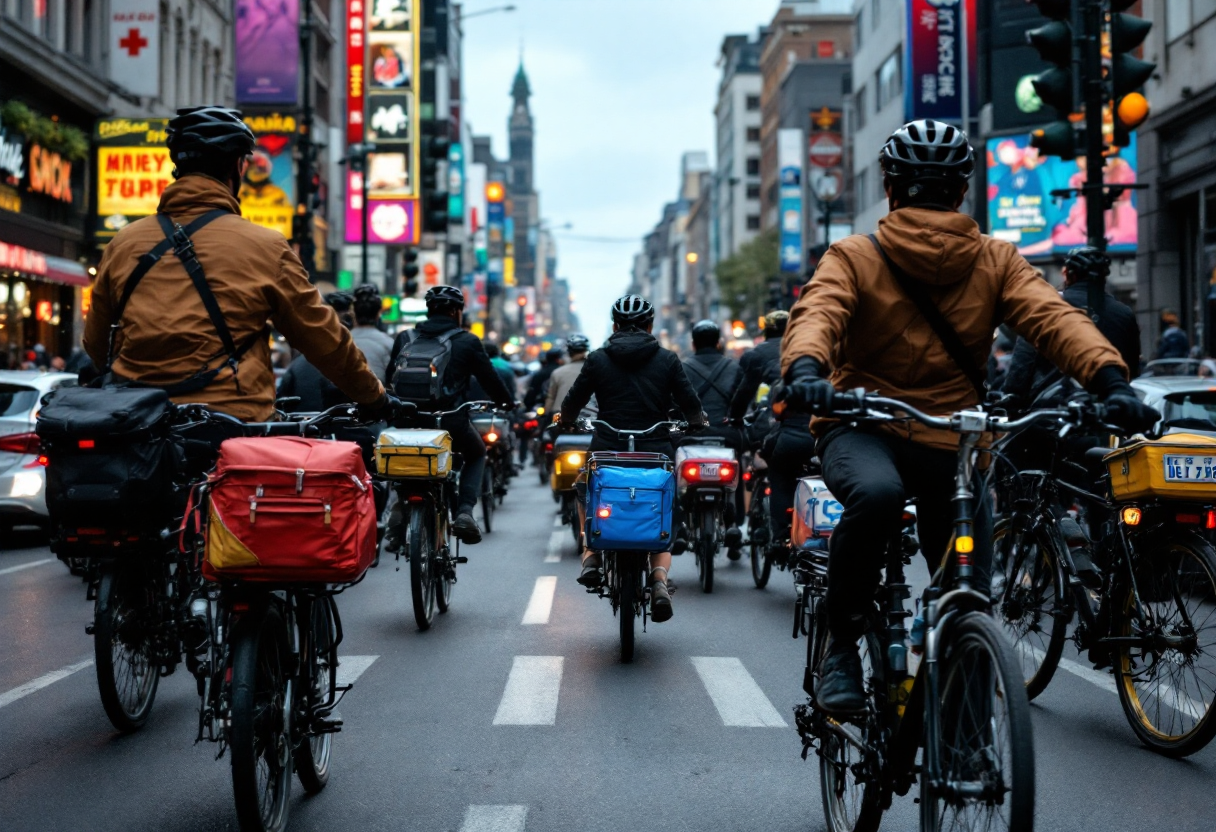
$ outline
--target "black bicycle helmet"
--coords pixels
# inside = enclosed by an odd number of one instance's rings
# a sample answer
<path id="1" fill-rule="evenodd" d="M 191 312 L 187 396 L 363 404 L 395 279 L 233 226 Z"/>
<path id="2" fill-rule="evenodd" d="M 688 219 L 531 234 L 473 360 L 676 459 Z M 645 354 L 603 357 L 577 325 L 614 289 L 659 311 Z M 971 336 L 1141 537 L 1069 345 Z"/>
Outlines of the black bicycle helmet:
<path id="1" fill-rule="evenodd" d="M 1090 278 L 1097 278 L 1104 281 L 1109 275 L 1112 262 L 1107 254 L 1095 247 L 1087 245 L 1076 246 L 1068 252 L 1063 265 L 1068 271 L 1071 278 L 1075 280 Z"/>
<path id="2" fill-rule="evenodd" d="M 546 362 L 552 364 L 558 364 L 565 355 L 565 350 L 560 347 L 552 347 L 545 352 Z"/>
<path id="3" fill-rule="evenodd" d="M 583 353 L 588 351 L 590 347 L 590 340 L 587 336 L 580 333 L 573 333 L 566 340 L 566 349 L 569 354 Z"/>
<path id="4" fill-rule="evenodd" d="M 176 117 L 169 121 L 167 128 L 167 146 L 174 164 L 185 161 L 217 157 L 243 157 L 253 152 L 256 142 L 253 132 L 244 122 L 241 111 L 217 106 L 203 106 L 179 109 Z"/>
<path id="5" fill-rule="evenodd" d="M 323 299 L 326 304 L 333 307 L 339 314 L 349 312 L 354 302 L 354 298 L 351 293 L 344 291 L 335 291 L 325 295 Z"/>
<path id="6" fill-rule="evenodd" d="M 638 295 L 629 294 L 620 298 L 612 306 L 612 317 L 614 324 L 623 329 L 630 328 L 643 328 L 653 321 L 654 315 L 654 307 L 649 301 Z"/>
<path id="7" fill-rule="evenodd" d="M 463 309 L 465 305 L 464 295 L 459 288 L 448 285 L 439 285 L 428 290 L 425 295 L 425 301 L 428 312 L 451 309 L 452 308 Z"/>
<path id="8" fill-rule="evenodd" d="M 782 336 L 784 333 L 788 324 L 790 316 L 788 311 L 783 310 L 772 310 L 764 316 L 764 321 L 763 330 L 766 337 Z"/>
<path id="9" fill-rule="evenodd" d="M 934 120 L 924 119 L 907 123 L 891 134 L 880 152 L 880 164 L 885 176 L 893 180 L 934 180 L 963 183 L 969 179 L 975 168 L 974 153 L 964 132 L 954 126 Z"/>
<path id="10" fill-rule="evenodd" d="M 692 339 L 694 346 L 698 348 L 706 346 L 712 347 L 717 345 L 721 336 L 721 331 L 719 325 L 712 320 L 704 319 L 694 324 L 691 331 Z"/>

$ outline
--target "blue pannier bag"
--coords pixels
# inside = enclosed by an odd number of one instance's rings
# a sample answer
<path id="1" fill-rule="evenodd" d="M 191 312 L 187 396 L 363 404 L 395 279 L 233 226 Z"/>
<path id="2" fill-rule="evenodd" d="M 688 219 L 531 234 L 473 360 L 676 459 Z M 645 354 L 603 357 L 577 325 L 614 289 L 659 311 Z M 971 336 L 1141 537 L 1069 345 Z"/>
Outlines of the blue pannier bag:
<path id="1" fill-rule="evenodd" d="M 671 546 L 675 481 L 674 472 L 661 468 L 647 468 L 596 466 L 589 471 L 588 496 L 588 545 L 595 550 L 602 550 L 659 552 L 668 550 Z"/>

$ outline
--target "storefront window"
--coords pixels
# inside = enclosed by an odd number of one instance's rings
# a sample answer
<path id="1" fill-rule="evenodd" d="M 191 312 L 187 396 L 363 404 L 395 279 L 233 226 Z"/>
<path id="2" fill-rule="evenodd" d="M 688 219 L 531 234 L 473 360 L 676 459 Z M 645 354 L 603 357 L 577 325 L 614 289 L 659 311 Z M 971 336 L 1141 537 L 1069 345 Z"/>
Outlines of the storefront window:
<path id="1" fill-rule="evenodd" d="M 46 366 L 55 355 L 66 356 L 70 351 L 70 344 L 62 343 L 62 315 L 65 309 L 63 294 L 70 291 L 56 284 L 35 280 L 26 280 L 20 273 L 0 271 L 0 369 L 19 369 L 32 360 L 37 366 Z"/>

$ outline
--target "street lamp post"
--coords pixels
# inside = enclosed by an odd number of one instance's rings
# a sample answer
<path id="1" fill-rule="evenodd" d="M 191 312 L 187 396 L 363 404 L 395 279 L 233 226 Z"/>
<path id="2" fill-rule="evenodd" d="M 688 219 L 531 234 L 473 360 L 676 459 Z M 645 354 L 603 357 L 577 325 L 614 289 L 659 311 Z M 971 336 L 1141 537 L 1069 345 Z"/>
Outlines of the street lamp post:
<path id="1" fill-rule="evenodd" d="M 376 152 L 377 144 L 370 142 L 363 142 L 350 145 L 347 152 L 347 157 L 340 161 L 350 165 L 350 170 L 360 172 L 361 186 L 361 257 L 362 283 L 369 283 L 369 221 L 368 198 L 369 191 L 368 174 L 368 156 Z"/>

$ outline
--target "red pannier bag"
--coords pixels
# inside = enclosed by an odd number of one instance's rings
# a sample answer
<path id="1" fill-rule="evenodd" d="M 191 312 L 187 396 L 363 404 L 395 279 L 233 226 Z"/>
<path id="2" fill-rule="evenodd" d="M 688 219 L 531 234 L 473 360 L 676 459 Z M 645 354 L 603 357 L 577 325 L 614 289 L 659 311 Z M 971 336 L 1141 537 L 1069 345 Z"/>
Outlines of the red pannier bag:
<path id="1" fill-rule="evenodd" d="M 228 439 L 221 444 L 215 472 L 209 477 L 210 495 L 203 575 L 210 580 L 236 579 L 269 582 L 343 583 L 358 580 L 371 564 L 377 549 L 376 517 L 371 481 L 356 443 L 292 437 L 254 437 Z"/>

